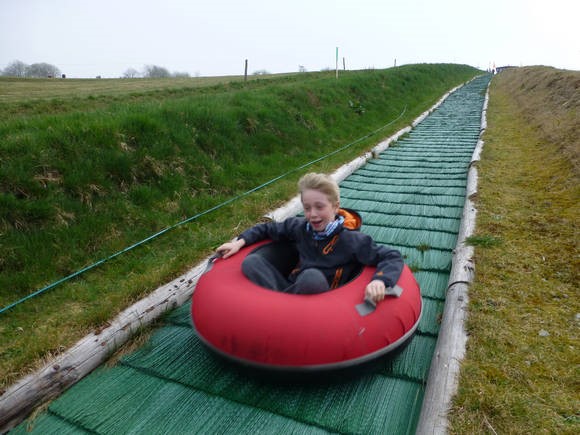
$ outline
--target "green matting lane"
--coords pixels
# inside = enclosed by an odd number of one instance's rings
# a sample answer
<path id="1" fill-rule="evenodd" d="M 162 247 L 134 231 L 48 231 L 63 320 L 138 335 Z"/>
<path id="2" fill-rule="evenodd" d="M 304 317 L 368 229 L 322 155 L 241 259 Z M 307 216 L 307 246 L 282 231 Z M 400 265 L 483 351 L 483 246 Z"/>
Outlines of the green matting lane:
<path id="1" fill-rule="evenodd" d="M 211 354 L 200 342 L 191 327 L 189 303 L 166 315 L 164 325 L 155 332 L 146 344 L 111 367 L 102 367 L 72 387 L 39 415 L 15 428 L 12 433 L 60 434 L 75 433 L 124 434 L 130 433 L 167 434 L 198 433 L 242 434 L 265 433 L 314 434 L 319 433 L 414 434 L 420 413 L 426 382 L 438 335 L 452 260 L 465 198 L 467 174 L 473 151 L 479 138 L 484 95 L 490 76 L 481 76 L 450 95 L 444 103 L 408 134 L 341 183 L 341 206 L 357 210 L 363 217 L 363 231 L 373 236 L 377 242 L 399 249 L 413 269 L 422 289 L 424 311 L 417 333 L 401 351 L 378 361 L 353 375 L 305 381 L 262 377 L 256 372 L 244 370 Z"/>

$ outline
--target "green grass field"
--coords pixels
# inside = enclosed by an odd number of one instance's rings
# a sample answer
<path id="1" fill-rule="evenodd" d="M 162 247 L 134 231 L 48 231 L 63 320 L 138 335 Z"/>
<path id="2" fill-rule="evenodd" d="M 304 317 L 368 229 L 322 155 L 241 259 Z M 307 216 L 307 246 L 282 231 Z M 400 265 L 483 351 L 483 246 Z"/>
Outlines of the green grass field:
<path id="1" fill-rule="evenodd" d="M 454 65 L 415 65 L 386 70 L 345 72 L 336 80 L 333 73 L 309 73 L 261 79 L 196 85 L 196 80 L 150 81 L 153 88 L 143 89 L 147 81 L 51 81 L 21 80 L 19 94 L 0 104 L 0 252 L 0 306 L 4 306 L 154 234 L 322 156 L 398 119 L 374 136 L 224 208 L 175 229 L 33 299 L 0 314 L 0 373 L 2 388 L 99 327 L 129 305 L 188 269 L 224 241 L 229 239 L 295 194 L 297 177 L 307 170 L 328 172 L 371 148 L 375 143 L 404 126 L 438 100 L 444 92 L 480 73 L 471 67 Z M 0 81 L 0 86 L 10 88 L 10 81 Z"/>

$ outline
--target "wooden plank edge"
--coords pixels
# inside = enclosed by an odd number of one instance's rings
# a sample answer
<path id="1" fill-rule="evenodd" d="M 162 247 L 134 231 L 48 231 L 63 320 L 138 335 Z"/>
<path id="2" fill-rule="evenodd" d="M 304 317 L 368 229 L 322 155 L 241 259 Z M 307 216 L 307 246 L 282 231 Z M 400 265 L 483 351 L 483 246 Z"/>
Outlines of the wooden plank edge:
<path id="1" fill-rule="evenodd" d="M 164 313 L 181 305 L 190 299 L 197 281 L 205 269 L 207 264 L 205 260 L 178 278 L 159 288 L 148 296 L 123 311 L 104 328 L 86 336 L 65 352 L 36 372 L 23 378 L 8 388 L 0 398 L 0 433 L 6 432 L 22 421 L 38 406 L 52 399 L 103 363 L 139 329 L 151 323 Z"/>

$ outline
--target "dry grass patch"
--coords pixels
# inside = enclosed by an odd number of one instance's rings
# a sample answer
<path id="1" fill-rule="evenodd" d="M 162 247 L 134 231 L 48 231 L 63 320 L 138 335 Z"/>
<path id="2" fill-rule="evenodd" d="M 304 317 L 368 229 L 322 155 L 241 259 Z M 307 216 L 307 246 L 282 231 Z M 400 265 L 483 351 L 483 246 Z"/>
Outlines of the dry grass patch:
<path id="1" fill-rule="evenodd" d="M 492 81 L 485 146 L 479 169 L 480 177 L 477 230 L 471 241 L 476 247 L 476 280 L 470 291 L 469 336 L 467 355 L 462 367 L 459 390 L 451 417 L 451 433 L 580 433 L 578 329 L 580 325 L 578 236 L 578 224 L 580 191 L 578 181 L 578 118 L 576 112 L 579 105 L 578 85 L 580 73 L 559 71 L 546 68 L 531 68 L 503 72 Z"/>

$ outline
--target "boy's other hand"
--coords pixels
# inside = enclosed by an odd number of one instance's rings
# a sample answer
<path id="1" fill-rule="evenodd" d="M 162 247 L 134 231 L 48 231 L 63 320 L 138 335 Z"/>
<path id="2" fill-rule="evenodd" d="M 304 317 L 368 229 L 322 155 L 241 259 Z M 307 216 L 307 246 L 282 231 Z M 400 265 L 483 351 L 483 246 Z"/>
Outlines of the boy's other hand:
<path id="1" fill-rule="evenodd" d="M 216 252 L 222 254 L 222 258 L 226 259 L 227 258 L 237 253 L 245 244 L 245 239 L 238 239 L 233 241 L 224 243 L 216 249 Z"/>

